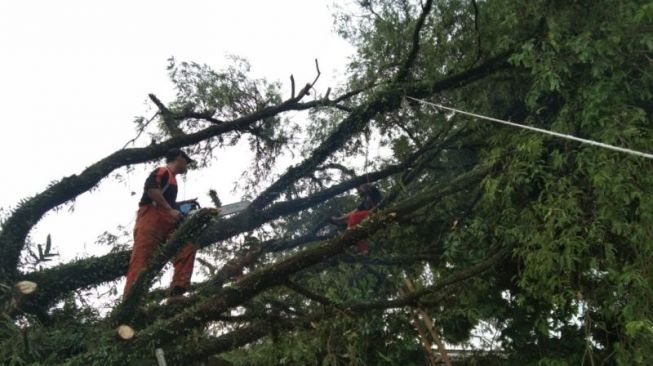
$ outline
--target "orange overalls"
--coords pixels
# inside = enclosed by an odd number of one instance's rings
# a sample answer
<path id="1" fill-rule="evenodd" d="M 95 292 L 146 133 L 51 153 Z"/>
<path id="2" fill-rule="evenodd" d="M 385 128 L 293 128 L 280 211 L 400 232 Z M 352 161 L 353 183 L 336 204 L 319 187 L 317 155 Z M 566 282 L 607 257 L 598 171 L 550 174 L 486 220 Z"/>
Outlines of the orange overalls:
<path id="1" fill-rule="evenodd" d="M 347 229 L 351 229 L 355 227 L 367 217 L 369 216 L 370 212 L 369 210 L 361 210 L 359 209 L 354 212 L 348 216 Z M 369 248 L 367 242 L 363 241 L 359 241 L 356 245 L 356 249 L 358 253 L 364 254 L 368 254 Z"/>
<path id="2" fill-rule="evenodd" d="M 145 204 L 141 203 L 137 215 L 134 231 L 134 245 L 129 265 L 124 292 L 126 294 L 141 270 L 145 268 L 149 259 L 158 247 L 163 244 L 178 225 L 170 214 L 165 208 L 152 204 Z M 170 289 L 180 288 L 184 292 L 189 288 L 197 248 L 189 242 L 176 256 L 173 262 L 174 272 Z M 160 168 L 152 173 L 156 183 L 161 187 L 162 179 L 167 173 L 161 169 L 167 170 L 168 185 L 176 187 L 175 175 L 166 168 Z M 145 191 L 147 192 L 147 182 Z M 174 195 L 176 197 L 176 188 Z"/>

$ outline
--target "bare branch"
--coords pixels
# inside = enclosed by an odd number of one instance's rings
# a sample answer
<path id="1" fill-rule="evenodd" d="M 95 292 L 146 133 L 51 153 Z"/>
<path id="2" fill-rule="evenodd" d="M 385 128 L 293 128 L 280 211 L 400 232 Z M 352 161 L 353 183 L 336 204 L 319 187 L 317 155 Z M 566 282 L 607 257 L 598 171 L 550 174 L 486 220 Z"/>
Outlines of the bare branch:
<path id="1" fill-rule="evenodd" d="M 145 129 L 159 114 L 159 112 L 156 112 L 153 116 L 144 123 L 138 130 L 138 132 L 136 136 L 125 143 L 125 145 L 121 148 L 124 149 L 129 145 L 133 143 L 141 136 Z"/>
<path id="2" fill-rule="evenodd" d="M 291 73 L 290 77 L 291 85 L 291 98 L 294 98 L 295 96 L 295 82 L 294 77 Z"/>
<path id="3" fill-rule="evenodd" d="M 319 66 L 318 59 L 315 59 L 315 65 L 317 74 L 312 84 L 313 85 L 315 85 L 321 75 L 321 72 Z"/>
<path id="4" fill-rule="evenodd" d="M 149 97 L 159 110 L 161 116 L 168 133 L 173 137 L 186 135 L 185 134 L 182 129 L 177 125 L 176 120 L 173 113 L 153 94 L 149 94 Z"/>
<path id="5" fill-rule="evenodd" d="M 412 40 L 412 44 L 411 49 L 403 63 L 400 68 L 395 78 L 395 82 L 396 81 L 404 80 L 407 76 L 417 57 L 419 50 L 420 37 L 420 33 L 425 23 L 425 21 L 431 10 L 432 6 L 433 0 L 427 0 L 417 21 L 414 30 Z"/>

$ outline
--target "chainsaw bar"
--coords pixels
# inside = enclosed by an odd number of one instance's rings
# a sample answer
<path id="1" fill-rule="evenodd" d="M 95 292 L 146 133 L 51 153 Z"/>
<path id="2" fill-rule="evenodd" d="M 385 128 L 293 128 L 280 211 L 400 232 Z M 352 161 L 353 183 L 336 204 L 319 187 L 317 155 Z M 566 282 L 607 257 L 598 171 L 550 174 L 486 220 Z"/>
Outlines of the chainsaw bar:
<path id="1" fill-rule="evenodd" d="M 236 213 L 240 212 L 248 208 L 251 203 L 250 201 L 241 201 L 239 202 L 233 203 L 225 205 L 223 205 L 220 209 L 219 217 L 222 217 L 230 215 Z"/>

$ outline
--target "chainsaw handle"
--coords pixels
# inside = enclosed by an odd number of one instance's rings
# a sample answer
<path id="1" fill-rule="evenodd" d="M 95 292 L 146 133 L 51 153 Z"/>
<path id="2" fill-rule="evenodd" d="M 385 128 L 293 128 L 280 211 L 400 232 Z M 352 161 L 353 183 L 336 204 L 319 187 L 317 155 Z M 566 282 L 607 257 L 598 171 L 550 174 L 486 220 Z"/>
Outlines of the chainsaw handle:
<path id="1" fill-rule="evenodd" d="M 198 201 L 197 203 L 197 198 L 191 198 L 193 199 L 189 199 L 182 201 L 180 201 L 176 202 L 176 206 L 180 206 L 180 205 L 189 203 L 194 204 L 196 204 L 198 208 L 202 208 L 201 207 Z"/>

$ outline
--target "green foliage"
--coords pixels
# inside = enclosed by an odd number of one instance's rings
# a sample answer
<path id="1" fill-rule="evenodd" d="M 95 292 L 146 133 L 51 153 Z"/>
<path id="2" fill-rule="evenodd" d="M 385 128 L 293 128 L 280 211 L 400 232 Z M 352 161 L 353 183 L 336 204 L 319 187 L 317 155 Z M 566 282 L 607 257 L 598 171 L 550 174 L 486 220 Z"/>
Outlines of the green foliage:
<path id="1" fill-rule="evenodd" d="M 199 131 L 204 128 L 259 111 L 270 106 L 279 104 L 282 100 L 280 83 L 252 77 L 250 63 L 241 57 L 227 56 L 228 65 L 224 69 L 216 71 L 209 65 L 183 61 L 178 63 L 173 57 L 169 59 L 168 72 L 176 91 L 176 99 L 167 106 L 172 117 L 167 119 L 160 118 L 159 132 L 150 133 L 153 138 L 161 138 L 169 132 L 166 123 L 173 123 L 187 133 Z M 215 150 L 222 147 L 233 146 L 246 136 L 250 149 L 255 155 L 251 169 L 245 172 L 245 184 L 241 184 L 242 188 L 248 189 L 267 178 L 272 166 L 281 152 L 286 149 L 299 129 L 295 123 L 276 116 L 264 118 L 241 130 L 209 139 L 191 148 L 193 154 L 199 161 L 201 166 L 208 166 L 215 157 Z M 175 118 L 190 113 L 194 113 L 199 117 L 182 119 Z M 139 129 L 144 128 L 144 118 L 136 121 Z"/>
<path id="2" fill-rule="evenodd" d="M 651 161 L 437 111 L 431 107 L 407 101 L 394 112 L 378 115 L 320 168 L 283 192 L 287 199 L 308 195 L 343 179 L 355 161 L 365 161 L 363 170 L 406 160 L 416 150 L 432 143 L 439 148 L 419 161 L 420 172 L 395 176 L 379 185 L 385 193 L 396 192 L 395 200 L 414 196 L 475 167 L 489 167 L 490 173 L 478 184 L 467 186 L 439 201 L 431 202 L 367 239 L 372 253 L 362 261 L 353 251 L 297 274 L 291 280 L 334 303 L 358 305 L 400 297 L 404 278 L 411 278 L 418 291 L 469 268 L 500 248 L 508 248 L 512 255 L 490 270 L 422 297 L 420 307 L 433 318 L 436 331 L 450 347 L 469 347 L 478 334 L 496 333 L 488 357 L 467 356 L 460 364 L 555 365 L 598 364 L 646 365 L 653 345 L 653 273 L 649 267 L 653 253 L 653 178 Z M 473 83 L 432 96 L 436 101 L 457 108 L 648 152 L 653 138 L 652 107 L 653 4 L 640 0 L 570 1 L 477 1 L 478 17 L 471 1 L 437 1 L 421 32 L 420 51 L 405 83 L 439 80 L 482 63 L 488 57 L 509 52 L 508 67 Z M 284 316 L 295 321 L 305 314 L 324 314 L 323 319 L 275 334 L 224 355 L 232 364 L 423 365 L 427 363 L 408 307 L 333 315 L 334 309 L 279 286 L 243 305 L 246 316 Z M 336 15 L 337 32 L 358 48 L 349 68 L 346 89 L 367 88 L 346 103 L 361 104 L 387 88 L 408 53 L 421 4 L 410 0 L 361 1 L 357 9 L 342 8 Z M 218 72 L 203 64 L 170 61 L 169 73 L 177 89 L 177 100 L 169 106 L 173 114 L 193 111 L 228 120 L 281 101 L 278 84 L 248 77 L 249 64 L 235 57 L 232 66 Z M 103 325 L 99 316 L 70 302 L 53 314 L 57 325 L 45 329 L 32 318 L 19 322 L 7 318 L 0 327 L 0 355 L 17 365 L 62 360 L 87 348 Z M 235 132 L 229 141 L 208 141 L 195 147 L 209 159 L 214 148 L 235 143 L 245 131 L 258 158 L 244 185 L 251 191 L 271 173 L 275 157 L 284 149 L 304 155 L 333 131 L 347 111 L 316 109 L 310 113 L 310 124 L 300 131 L 308 136 L 301 147 L 290 143 L 299 126 L 274 118 L 261 121 L 248 130 Z M 277 220 L 250 234 L 247 239 L 292 238 L 307 232 L 329 233 L 336 229 L 324 219 L 354 208 L 356 197 L 346 195 Z M 200 118 L 186 121 L 182 128 L 193 132 L 212 123 Z M 296 252 L 267 254 L 259 263 L 268 264 Z M 108 341 L 97 354 L 111 358 L 117 348 Z M 388 156 L 368 158 L 370 146 L 385 148 Z M 227 244 L 214 253 L 218 260 L 231 259 Z M 129 355 L 135 363 L 144 355 Z"/>
<path id="3" fill-rule="evenodd" d="M 0 357 L 5 365 L 43 365 L 58 364 L 78 353 L 101 346 L 96 343 L 101 335 L 101 328 L 89 325 L 97 323 L 99 318 L 97 311 L 87 307 L 78 307 L 75 303 L 74 295 L 65 300 L 62 308 L 53 311 L 51 320 L 55 326 L 44 327 L 35 317 L 23 317 L 17 322 L 5 316 L 0 326 L 0 336 L 3 340 L 3 347 L 0 347 Z"/>
<path id="4" fill-rule="evenodd" d="M 248 75 L 251 68 L 249 62 L 242 58 L 230 55 L 229 59 L 231 63 L 227 68 L 221 71 L 214 71 L 211 67 L 193 62 L 183 62 L 179 63 L 173 58 L 169 59 L 168 69 L 170 77 L 177 90 L 177 99 L 170 107 L 179 111 L 189 108 L 200 111 L 214 111 L 213 117 L 220 119 L 233 119 L 252 112 L 265 106 L 275 104 L 281 101 L 278 83 L 269 83 L 262 79 L 253 79 Z"/>
<path id="5" fill-rule="evenodd" d="M 644 349 L 651 349 L 649 300 L 653 281 L 648 266 L 652 253 L 650 224 L 652 215 L 650 161 L 458 117 L 445 117 L 426 107 L 412 105 L 373 121 L 383 144 L 391 146 L 395 158 L 401 159 L 412 147 L 444 132 L 454 130 L 451 140 L 478 159 L 482 163 L 499 165 L 500 169 L 483 181 L 479 201 L 472 192 L 438 203 L 411 219 L 411 225 L 386 231 L 380 253 L 441 253 L 441 261 L 429 263 L 435 280 L 452 267 L 465 268 L 497 245 L 513 247 L 514 257 L 497 273 L 469 283 L 441 308 L 432 310 L 445 338 L 453 343 L 465 342 L 474 326 L 482 320 L 495 324 L 500 331 L 504 351 L 515 364 L 575 364 L 593 362 L 644 363 Z M 651 138 L 651 10 L 651 5 L 641 1 L 569 2 L 529 2 L 491 1 L 479 3 L 479 35 L 474 24 L 474 14 L 468 2 L 438 2 L 423 32 L 420 52 L 412 75 L 415 79 L 443 77 L 477 62 L 478 55 L 496 54 L 507 49 L 514 49 L 509 61 L 515 68 L 439 97 L 443 104 L 639 150 L 649 151 Z M 358 54 L 350 66 L 352 88 L 388 79 L 398 68 L 397 60 L 407 53 L 412 26 L 419 8 L 411 1 L 365 1 L 355 15 L 344 9 L 336 16 L 339 33 L 358 47 Z M 436 169 L 404 189 L 405 194 L 413 194 L 443 177 Z M 325 291 L 341 298 L 346 293 L 343 286 L 328 282 Z M 416 265 L 409 273 L 419 277 L 425 269 Z M 463 167 L 458 154 L 451 165 Z M 439 163 L 447 162 L 442 154 Z"/>

